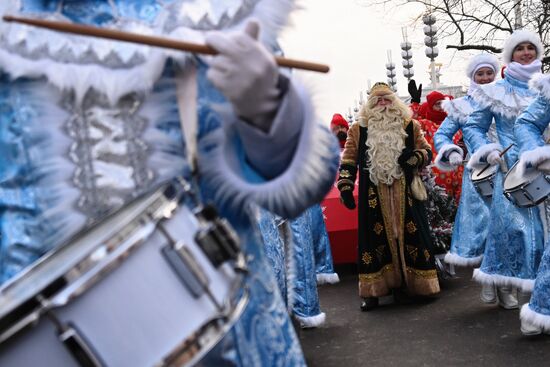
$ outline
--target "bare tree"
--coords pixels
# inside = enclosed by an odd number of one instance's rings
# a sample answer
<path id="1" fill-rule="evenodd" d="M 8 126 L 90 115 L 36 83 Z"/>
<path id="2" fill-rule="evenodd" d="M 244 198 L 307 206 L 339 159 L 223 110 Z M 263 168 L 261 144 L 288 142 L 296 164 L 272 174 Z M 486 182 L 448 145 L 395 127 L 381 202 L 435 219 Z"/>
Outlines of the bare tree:
<path id="1" fill-rule="evenodd" d="M 540 35 L 546 50 L 543 59 L 543 70 L 550 71 L 550 18 L 550 0 L 369 0 L 356 0 L 362 4 L 376 6 L 403 6 L 409 3 L 424 4 L 426 11 L 437 15 L 439 29 L 437 37 L 446 39 L 448 49 L 465 50 L 484 50 L 500 54 L 503 40 L 517 28 L 524 28 L 532 30 Z"/>

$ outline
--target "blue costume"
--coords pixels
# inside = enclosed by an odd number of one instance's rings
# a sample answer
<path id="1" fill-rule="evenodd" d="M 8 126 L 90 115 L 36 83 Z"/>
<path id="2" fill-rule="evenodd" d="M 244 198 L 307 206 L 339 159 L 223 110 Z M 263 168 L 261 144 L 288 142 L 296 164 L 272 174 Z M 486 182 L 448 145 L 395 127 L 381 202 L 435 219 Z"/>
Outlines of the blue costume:
<path id="1" fill-rule="evenodd" d="M 305 328 L 321 326 L 325 320 L 325 315 L 320 309 L 320 305 L 317 287 L 315 253 L 315 248 L 321 244 L 318 243 L 319 237 L 319 226 L 314 224 L 314 217 L 320 209 L 319 204 L 309 208 L 297 218 L 289 221 L 288 224 L 290 228 L 294 264 L 291 284 L 293 289 L 292 306 L 293 315 L 299 320 L 301 326 Z"/>
<path id="2" fill-rule="evenodd" d="M 494 188 L 491 206 L 488 232 L 483 260 L 480 268 L 474 271 L 474 279 L 485 284 L 494 284 L 498 286 L 514 286 L 525 292 L 532 290 L 543 247 L 543 235 L 541 219 L 537 208 L 518 208 L 505 198 L 503 191 L 503 172 L 498 169 L 494 182 Z M 506 147 L 516 142 L 513 131 L 515 119 L 533 100 L 535 93 L 529 90 L 527 83 L 511 77 L 507 67 L 504 78 L 493 84 L 483 85 L 471 94 L 478 107 L 470 116 L 463 130 L 465 139 L 474 153 L 468 165 L 469 169 L 475 165 L 485 166 L 487 154 L 497 148 Z M 507 170 L 518 160 L 518 149 L 515 145 L 503 156 Z M 490 143 L 487 133 L 494 118 L 499 146 Z"/>
<path id="3" fill-rule="evenodd" d="M 517 118 L 514 130 L 520 152 L 520 156 L 522 160 L 530 155 L 536 160 L 544 161 L 550 159 L 550 153 L 543 137 L 545 130 L 550 122 L 550 76 L 540 74 L 533 77 L 530 82 L 532 89 L 540 93 L 530 106 Z M 521 314 L 522 324 L 525 321 L 547 331 L 550 329 L 550 247 L 547 240 L 545 248 L 537 274 L 533 291 L 530 302 L 522 307 Z"/>
<path id="4" fill-rule="evenodd" d="M 260 227 L 266 250 L 266 257 L 272 266 L 282 295 L 289 309 L 304 328 L 321 326 L 325 319 L 325 314 L 321 312 L 317 289 L 316 272 L 315 250 L 319 243 L 319 238 L 323 239 L 323 234 L 320 230 L 319 225 L 315 220 L 317 215 L 317 208 L 320 212 L 319 204 L 309 208 L 298 217 L 292 220 L 285 220 L 264 210 L 260 210 L 258 223 Z M 327 238 L 326 229 L 324 233 Z"/>
<path id="5" fill-rule="evenodd" d="M 310 213 L 312 225 L 314 249 L 315 268 L 317 284 L 334 284 L 339 282 L 338 274 L 334 271 L 334 266 L 330 243 L 327 231 L 322 207 L 320 205 L 316 205 L 310 208 Z"/>
<path id="6" fill-rule="evenodd" d="M 479 195 L 470 178 L 470 170 L 465 167 L 463 175 L 461 196 L 458 209 L 455 217 L 450 251 L 445 255 L 445 261 L 453 265 L 466 266 L 478 266 L 482 259 L 488 230 L 490 201 Z M 453 136 L 464 127 L 470 114 L 477 108 L 472 96 L 468 95 L 457 99 L 445 101 L 442 106 L 448 115 L 437 131 L 434 137 L 434 142 L 438 155 L 435 163 L 440 170 L 450 170 L 454 168 L 449 165 L 448 156 L 452 151 L 458 151 L 462 154 L 462 150 L 453 143 Z M 468 140 L 464 139 L 468 152 L 472 149 Z"/>
<path id="7" fill-rule="evenodd" d="M 64 34 L 13 24 L 1 23 L 0 64 L 2 83 L 0 87 L 0 157 L 0 283 L 8 280 L 46 252 L 70 237 L 85 225 L 100 220 L 104 214 L 121 207 L 137 195 L 147 192 L 159 182 L 178 176 L 194 181 L 186 157 L 186 143 L 182 138 L 176 86 L 178 71 L 194 69 L 192 81 L 196 88 L 196 98 L 185 102 L 196 113 L 199 180 L 194 183 L 204 202 L 214 203 L 222 216 L 228 219 L 240 237 L 250 271 L 246 286 L 250 289 L 251 299 L 240 319 L 205 361 L 206 365 L 232 365 L 297 366 L 306 364 L 272 273 L 264 271 L 268 264 L 250 213 L 253 206 L 258 205 L 285 217 L 296 216 L 313 203 L 321 200 L 332 184 L 338 164 L 338 145 L 331 133 L 316 122 L 304 90 L 291 80 L 268 135 L 223 110 L 230 107 L 223 95 L 213 88 L 206 76 L 207 66 L 201 59 L 179 52 Z M 293 1 L 231 1 L 224 5 L 173 0 L 128 1 L 124 0 L 90 0 L 55 1 L 24 0 L 1 3 L 1 14 L 20 14 L 159 35 L 202 41 L 203 31 L 235 27 L 253 15 L 264 23 L 264 43 L 274 46 L 276 35 L 293 6 Z"/>

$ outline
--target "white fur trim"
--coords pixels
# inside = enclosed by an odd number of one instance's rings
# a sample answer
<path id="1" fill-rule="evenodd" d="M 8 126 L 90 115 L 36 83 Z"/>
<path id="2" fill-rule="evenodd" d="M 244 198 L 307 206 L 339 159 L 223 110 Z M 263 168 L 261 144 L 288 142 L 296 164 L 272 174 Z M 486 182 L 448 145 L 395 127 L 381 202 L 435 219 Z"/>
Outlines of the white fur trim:
<path id="1" fill-rule="evenodd" d="M 530 165 L 532 167 L 536 167 L 546 161 L 550 160 L 550 145 L 544 145 L 528 151 L 523 152 L 520 157 L 518 164 L 519 165 L 518 169 L 518 173 L 520 176 L 524 174 L 527 165 Z"/>
<path id="2" fill-rule="evenodd" d="M 529 87 L 534 91 L 538 93 L 543 96 L 546 100 L 550 101 L 550 74 L 535 73 L 532 77 L 529 82 Z"/>
<path id="3" fill-rule="evenodd" d="M 326 318 L 326 314 L 322 311 L 321 313 L 315 316 L 307 317 L 301 317 L 297 315 L 293 315 L 300 323 L 301 328 L 313 328 L 321 326 L 325 323 Z"/>
<path id="4" fill-rule="evenodd" d="M 495 114 L 501 115 L 505 117 L 515 119 L 528 106 L 529 106 L 536 96 L 532 91 L 530 95 L 522 95 L 516 91 L 516 88 L 510 88 L 510 83 L 505 80 L 499 80 L 499 82 L 482 85 L 480 85 L 472 91 L 471 96 L 478 105 L 482 108 L 488 108 Z"/>
<path id="5" fill-rule="evenodd" d="M 447 99 L 442 102 L 442 106 L 443 110 L 447 113 L 448 117 L 452 119 L 462 123 L 466 123 L 468 119 L 470 114 L 476 110 L 470 101 L 470 99 L 465 97 L 455 99 L 451 100 Z"/>
<path id="6" fill-rule="evenodd" d="M 225 124 L 226 129 L 217 129 L 204 137 L 199 142 L 199 152 L 198 159 L 202 177 L 205 183 L 214 190 L 214 201 L 220 206 L 238 214 L 251 203 L 255 203 L 271 212 L 286 218 L 293 218 L 299 215 L 313 203 L 321 201 L 326 193 L 331 189 L 338 166 L 338 160 L 340 149 L 337 141 L 326 127 L 317 122 L 311 102 L 305 90 L 297 84 L 293 83 L 303 103 L 304 122 L 295 154 L 287 169 L 277 177 L 262 183 L 252 183 L 245 180 L 239 173 L 234 171 L 229 162 L 226 134 L 231 134 L 231 124 Z"/>
<path id="7" fill-rule="evenodd" d="M 531 309 L 528 304 L 524 304 L 521 309 L 520 318 L 522 321 L 526 321 L 531 324 L 542 329 L 547 332 L 550 331 L 550 315 L 541 314 Z"/>
<path id="8" fill-rule="evenodd" d="M 453 253 L 448 252 L 445 256 L 444 261 L 449 264 L 456 265 L 454 266 L 471 267 L 478 267 L 481 263 L 483 258 L 483 254 L 477 257 L 469 258 L 463 257 Z"/>
<path id="9" fill-rule="evenodd" d="M 468 78 L 473 80 L 474 72 L 478 69 L 478 65 L 485 64 L 491 65 L 496 75 L 500 69 L 500 64 L 497 57 L 491 54 L 487 53 L 482 53 L 477 55 L 476 55 L 471 58 L 466 69 L 466 75 Z"/>
<path id="10" fill-rule="evenodd" d="M 455 144 L 444 144 L 439 151 L 436 157 L 435 162 L 436 167 L 442 171 L 453 171 L 457 168 L 454 166 L 449 164 L 449 161 L 442 161 L 443 157 L 448 159 L 448 155 L 452 152 L 458 152 L 463 157 L 463 150 Z"/>
<path id="11" fill-rule="evenodd" d="M 316 274 L 316 278 L 317 282 L 318 285 L 329 284 L 334 284 L 339 283 L 340 279 L 337 273 L 329 273 L 331 274 L 325 273 L 318 273 L 320 274 Z"/>
<path id="12" fill-rule="evenodd" d="M 166 60 L 171 57 L 181 63 L 193 56 L 189 53 L 123 42 L 115 42 L 101 38 L 72 35 L 16 23 L 0 21 L 0 68 L 8 73 L 14 79 L 22 76 L 31 77 L 46 77 L 48 81 L 61 90 L 74 90 L 78 101 L 82 99 L 86 92 L 91 88 L 106 94 L 113 105 L 121 96 L 134 91 L 147 91 L 151 89 L 163 70 Z M 233 30 L 244 27 L 249 19 L 254 18 L 260 20 L 262 40 L 269 48 L 273 47 L 278 33 L 287 23 L 290 12 L 297 8 L 294 0 L 264 0 L 246 4 L 244 0 L 240 5 L 233 2 L 223 14 L 210 14 L 208 8 L 200 9 L 196 2 L 176 1 L 159 12 L 151 26 L 139 20 L 125 18 L 109 25 L 109 28 L 129 32 L 184 40 L 190 42 L 203 43 L 205 32 L 209 30 Z M 20 15 L 19 11 L 22 6 L 21 0 L 0 1 L 0 14 Z M 36 15 L 45 19 L 71 22 L 59 13 L 45 13 Z M 188 6 L 193 7 L 195 19 L 191 19 L 191 11 L 183 12 L 177 10 Z"/>
<path id="13" fill-rule="evenodd" d="M 512 286 L 517 288 L 524 292 L 532 292 L 534 287 L 535 279 L 523 279 L 512 277 L 493 274 L 488 274 L 479 269 L 475 269 L 473 275 L 473 279 L 479 283 L 483 284 L 501 286 Z"/>
<path id="14" fill-rule="evenodd" d="M 478 168 L 487 164 L 486 159 L 485 162 L 481 162 L 481 159 L 485 159 L 490 153 L 496 150 L 501 151 L 503 149 L 501 145 L 496 143 L 492 143 L 490 144 L 486 144 L 480 147 L 471 157 L 466 167 L 471 170 Z"/>
<path id="15" fill-rule="evenodd" d="M 509 64 L 512 60 L 512 55 L 515 48 L 518 44 L 525 42 L 530 42 L 536 47 L 537 51 L 537 59 L 542 60 L 544 53 L 544 47 L 538 34 L 528 30 L 524 29 L 520 29 L 513 32 L 504 43 L 502 54 L 502 59 L 505 64 Z"/>

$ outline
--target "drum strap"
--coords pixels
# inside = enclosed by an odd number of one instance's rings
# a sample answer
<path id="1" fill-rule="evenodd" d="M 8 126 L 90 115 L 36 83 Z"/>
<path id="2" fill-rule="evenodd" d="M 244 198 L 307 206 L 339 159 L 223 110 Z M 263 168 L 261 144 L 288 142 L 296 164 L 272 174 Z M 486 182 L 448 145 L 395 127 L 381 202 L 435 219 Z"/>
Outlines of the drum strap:
<path id="1" fill-rule="evenodd" d="M 197 172 L 197 132 L 198 128 L 197 107 L 197 71 L 195 65 L 191 62 L 187 62 L 184 67 L 177 70 L 175 80 L 176 84 L 178 108 L 182 133 L 186 148 L 186 155 L 194 177 Z"/>

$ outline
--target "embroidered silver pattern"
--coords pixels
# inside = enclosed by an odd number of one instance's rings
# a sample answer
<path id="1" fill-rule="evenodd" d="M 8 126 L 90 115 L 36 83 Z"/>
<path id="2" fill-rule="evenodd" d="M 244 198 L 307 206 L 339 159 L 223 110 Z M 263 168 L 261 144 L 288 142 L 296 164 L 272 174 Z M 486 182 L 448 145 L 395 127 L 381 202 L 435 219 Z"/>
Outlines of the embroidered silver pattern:
<path id="1" fill-rule="evenodd" d="M 238 23 L 251 14 L 260 0 L 185 0 L 183 1 L 177 1 L 173 6 L 175 7 L 174 11 L 170 12 L 171 16 L 167 21 L 165 25 L 165 30 L 171 30 L 179 26 L 187 27 L 191 29 L 204 31 L 213 30 L 218 30 L 227 28 Z"/>
<path id="2" fill-rule="evenodd" d="M 80 106 L 75 106 L 73 94 L 66 93 L 61 106 L 72 113 L 65 126 L 68 134 L 74 141 L 70 146 L 69 157 L 76 167 L 73 177 L 73 183 L 82 193 L 75 207 L 93 221 L 121 206 L 130 198 L 138 195 L 148 188 L 156 175 L 147 165 L 148 145 L 140 138 L 147 125 L 147 121 L 136 113 L 142 103 L 143 96 L 134 93 L 123 98 L 113 107 L 109 105 L 105 96 L 89 90 Z"/>

